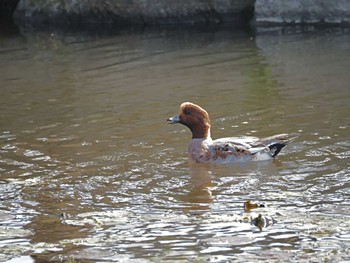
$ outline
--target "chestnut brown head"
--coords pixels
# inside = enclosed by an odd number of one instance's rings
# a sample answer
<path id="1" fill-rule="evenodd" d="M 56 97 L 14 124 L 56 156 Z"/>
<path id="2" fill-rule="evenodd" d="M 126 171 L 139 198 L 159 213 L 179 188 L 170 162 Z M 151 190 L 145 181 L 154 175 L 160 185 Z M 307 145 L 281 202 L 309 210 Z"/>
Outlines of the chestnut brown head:
<path id="1" fill-rule="evenodd" d="M 211 128 L 209 114 L 204 109 L 197 105 L 189 102 L 183 102 L 180 107 L 180 111 L 179 115 L 173 117 L 166 120 L 171 124 L 180 123 L 186 126 L 191 130 L 192 134 L 192 138 L 206 138 L 210 136 L 210 126 Z"/>

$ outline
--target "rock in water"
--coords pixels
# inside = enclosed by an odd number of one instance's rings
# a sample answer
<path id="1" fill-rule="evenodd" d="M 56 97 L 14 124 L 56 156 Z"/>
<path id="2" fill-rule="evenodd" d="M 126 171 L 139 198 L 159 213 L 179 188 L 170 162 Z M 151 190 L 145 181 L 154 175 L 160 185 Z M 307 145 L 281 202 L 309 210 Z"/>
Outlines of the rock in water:
<path id="1" fill-rule="evenodd" d="M 257 24 L 307 24 L 318 23 L 339 24 L 341 23 L 350 24 L 350 0 L 292 0 L 288 1 L 274 0 L 257 0 L 255 6 L 255 20 Z"/>
<path id="2" fill-rule="evenodd" d="M 136 0 L 132 1 L 128 0 L 87 0 L 83 1 L 75 0 L 21 0 L 19 3 L 15 12 L 16 21 L 35 24 L 45 23 L 48 24 L 94 24 L 98 23 L 117 24 L 170 24 L 223 23 L 247 23 L 251 18 L 253 14 L 255 0 L 176 0 Z"/>

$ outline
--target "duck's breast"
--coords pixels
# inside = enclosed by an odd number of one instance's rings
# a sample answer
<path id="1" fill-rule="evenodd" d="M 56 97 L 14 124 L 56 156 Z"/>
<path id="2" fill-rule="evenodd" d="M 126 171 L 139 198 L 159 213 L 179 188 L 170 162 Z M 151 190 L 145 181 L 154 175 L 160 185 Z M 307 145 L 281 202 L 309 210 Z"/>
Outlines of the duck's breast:
<path id="1" fill-rule="evenodd" d="M 212 140 L 210 139 L 192 139 L 190 142 L 188 150 L 189 158 L 192 161 L 202 163 L 207 163 L 211 161 L 211 153 L 210 148 L 211 150 Z"/>

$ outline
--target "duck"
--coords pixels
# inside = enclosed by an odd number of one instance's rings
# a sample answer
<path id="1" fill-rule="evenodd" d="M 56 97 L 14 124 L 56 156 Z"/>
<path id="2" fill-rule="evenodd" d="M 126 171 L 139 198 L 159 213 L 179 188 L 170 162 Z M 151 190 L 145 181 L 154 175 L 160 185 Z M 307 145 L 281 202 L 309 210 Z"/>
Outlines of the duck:
<path id="1" fill-rule="evenodd" d="M 192 134 L 192 138 L 190 141 L 188 148 L 188 157 L 190 161 L 198 163 L 204 163 L 225 164 L 250 161 L 257 161 L 273 159 L 277 156 L 284 147 L 298 137 L 299 133 L 286 134 L 288 133 L 278 134 L 260 139 L 261 138 L 250 136 L 229 137 L 212 140 L 211 136 L 211 123 L 208 112 L 198 105 L 190 102 L 183 102 L 180 106 L 178 115 L 168 118 L 167 121 L 170 124 L 181 124 L 189 128 Z"/>

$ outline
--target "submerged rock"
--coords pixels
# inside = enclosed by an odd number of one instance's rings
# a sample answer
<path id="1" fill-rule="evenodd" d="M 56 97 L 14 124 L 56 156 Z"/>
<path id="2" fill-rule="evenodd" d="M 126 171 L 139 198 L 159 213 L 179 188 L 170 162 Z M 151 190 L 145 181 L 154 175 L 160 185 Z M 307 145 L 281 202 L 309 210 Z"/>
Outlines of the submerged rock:
<path id="1" fill-rule="evenodd" d="M 338 24 L 343 23 L 347 24 L 350 23 L 350 0 L 292 0 L 288 1 L 274 0 L 256 0 L 255 9 L 255 20 L 257 24 L 302 24 L 319 23 Z"/>
<path id="2" fill-rule="evenodd" d="M 188 24 L 202 23 L 243 22 L 249 21 L 252 17 L 255 0 L 176 0 L 136 0 L 132 1 L 128 0 L 87 0 L 83 1 L 75 0 L 21 0 L 18 5 L 14 15 L 17 21 L 27 22 L 36 24 L 40 23 L 57 24 L 93 24 L 97 23 L 118 24 Z"/>

